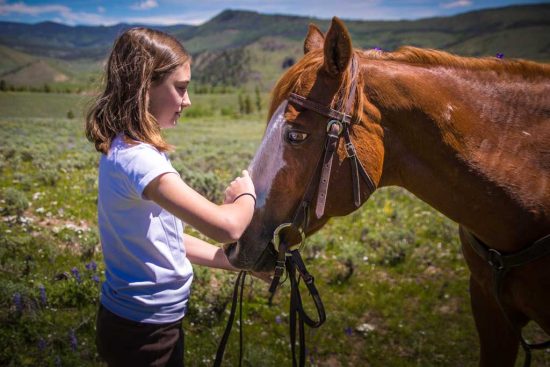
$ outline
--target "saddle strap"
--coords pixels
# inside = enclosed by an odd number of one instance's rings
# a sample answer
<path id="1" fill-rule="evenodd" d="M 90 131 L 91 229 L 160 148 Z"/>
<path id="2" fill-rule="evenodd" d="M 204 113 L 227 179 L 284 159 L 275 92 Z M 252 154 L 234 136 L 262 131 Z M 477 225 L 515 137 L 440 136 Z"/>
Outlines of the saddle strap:
<path id="1" fill-rule="evenodd" d="M 529 367 L 531 363 L 531 351 L 550 347 L 550 340 L 540 343 L 529 343 L 523 336 L 522 330 L 513 323 L 506 312 L 502 303 L 501 297 L 504 278 L 508 271 L 513 268 L 522 266 L 545 256 L 550 255 L 550 234 L 538 240 L 526 248 L 511 254 L 502 254 L 497 250 L 490 248 L 481 241 L 471 232 L 460 226 L 459 229 L 475 252 L 491 266 L 493 273 L 493 292 L 497 303 L 502 313 L 509 324 L 519 337 L 520 343 L 525 353 L 524 367 Z"/>

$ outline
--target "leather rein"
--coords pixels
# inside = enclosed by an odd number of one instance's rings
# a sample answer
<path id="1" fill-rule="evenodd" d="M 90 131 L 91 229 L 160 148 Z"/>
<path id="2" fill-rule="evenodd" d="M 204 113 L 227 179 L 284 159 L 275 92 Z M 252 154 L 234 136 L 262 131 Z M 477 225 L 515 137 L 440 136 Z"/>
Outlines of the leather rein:
<path id="1" fill-rule="evenodd" d="M 305 230 L 308 226 L 310 208 L 316 191 L 317 195 L 315 202 L 315 214 L 318 219 L 324 215 L 326 201 L 333 161 L 338 149 L 340 138 L 344 138 L 346 154 L 350 161 L 352 178 L 353 198 L 355 207 L 361 206 L 361 177 L 367 186 L 368 195 L 375 191 L 376 187 L 373 181 L 356 155 L 356 149 L 351 139 L 350 132 L 352 121 L 352 108 L 355 97 L 357 85 L 358 68 L 356 60 L 353 56 L 350 66 L 352 80 L 350 92 L 345 103 L 340 103 L 342 111 L 336 110 L 329 106 L 322 105 L 306 97 L 291 92 L 287 102 L 315 112 L 329 119 L 327 124 L 324 150 L 311 177 L 303 197 L 295 212 L 291 222 L 281 224 L 275 229 L 272 242 L 267 249 L 276 251 L 277 259 L 273 279 L 269 289 L 270 295 L 270 304 L 285 271 L 290 282 L 291 291 L 289 321 L 292 359 L 294 366 L 304 366 L 306 357 L 305 336 L 305 325 L 315 328 L 319 327 L 326 321 L 326 315 L 322 301 L 314 282 L 314 278 L 308 271 L 298 250 L 305 244 Z M 242 289 L 246 272 L 242 271 L 239 275 L 234 288 L 232 309 L 224 334 L 219 344 L 214 366 L 220 366 L 235 315 L 237 299 L 240 292 L 240 307 L 242 311 Z M 313 300 L 317 313 L 317 320 L 312 319 L 304 309 L 299 287 L 302 278 Z M 299 359 L 296 358 L 296 327 L 297 323 L 299 335 Z M 239 360 L 239 367 L 242 362 L 242 328 L 239 333 L 241 338 Z M 299 242 L 295 244 L 289 244 L 290 238 L 300 238 Z M 316 185 L 315 177 L 320 178 Z M 289 236 L 294 232 L 294 237 Z"/>

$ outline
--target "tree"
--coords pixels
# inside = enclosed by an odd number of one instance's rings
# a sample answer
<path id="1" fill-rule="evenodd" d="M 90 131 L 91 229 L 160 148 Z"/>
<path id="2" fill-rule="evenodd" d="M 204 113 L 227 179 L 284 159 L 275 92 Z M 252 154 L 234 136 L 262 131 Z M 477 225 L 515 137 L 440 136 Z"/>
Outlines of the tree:
<path id="1" fill-rule="evenodd" d="M 239 93 L 238 96 L 239 114 L 243 114 L 245 113 L 245 109 L 243 97 L 241 93 Z"/>
<path id="2" fill-rule="evenodd" d="M 244 101 L 244 105 L 245 113 L 247 114 L 251 114 L 253 111 L 252 103 L 249 95 L 247 94 L 246 93 Z"/>
<path id="3" fill-rule="evenodd" d="M 0 80 L 0 91 L 7 91 L 8 88 L 5 80 L 1 79 L 3 80 Z"/>
<path id="4" fill-rule="evenodd" d="M 259 86 L 256 86 L 255 88 L 256 108 L 258 112 L 260 112 L 262 108 L 262 104 L 260 90 Z"/>

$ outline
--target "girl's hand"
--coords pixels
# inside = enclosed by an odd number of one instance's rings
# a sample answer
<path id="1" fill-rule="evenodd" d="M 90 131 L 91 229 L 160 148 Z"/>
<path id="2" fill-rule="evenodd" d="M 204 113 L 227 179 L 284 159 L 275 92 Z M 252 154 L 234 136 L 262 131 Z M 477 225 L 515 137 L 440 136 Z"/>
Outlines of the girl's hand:
<path id="1" fill-rule="evenodd" d="M 242 177 L 238 177 L 232 181 L 225 191 L 225 195 L 224 204 L 228 204 L 233 203 L 236 197 L 241 194 L 245 193 L 249 193 L 256 196 L 253 182 L 252 181 L 247 170 L 242 170 Z"/>

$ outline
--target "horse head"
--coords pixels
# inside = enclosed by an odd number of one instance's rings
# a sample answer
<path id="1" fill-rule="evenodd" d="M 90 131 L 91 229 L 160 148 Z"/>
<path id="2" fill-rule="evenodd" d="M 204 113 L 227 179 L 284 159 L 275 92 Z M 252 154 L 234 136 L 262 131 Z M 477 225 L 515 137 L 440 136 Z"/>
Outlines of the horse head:
<path id="1" fill-rule="evenodd" d="M 312 197 L 316 199 L 320 179 L 318 173 L 326 143 L 327 131 L 327 122 L 335 120 L 323 113 L 293 102 L 292 93 L 329 109 L 341 111 L 345 102 L 350 99 L 349 134 L 352 140 L 362 144 L 356 148 L 356 155 L 372 179 L 372 186 L 376 186 L 380 178 L 383 156 L 383 148 L 380 129 L 368 125 L 363 106 L 363 95 L 359 92 L 363 82 L 360 73 L 351 70 L 354 56 L 350 35 L 344 25 L 338 18 L 334 18 L 326 37 L 315 25 L 310 25 L 304 44 L 304 57 L 283 75 L 273 90 L 268 122 L 262 142 L 249 168 L 257 192 L 257 203 L 251 224 L 238 243 L 225 246 L 226 253 L 231 263 L 239 268 L 259 270 L 271 270 L 275 264 L 276 253 L 272 241 L 275 231 L 279 225 L 293 221 L 307 191 L 316 192 Z M 358 207 L 357 193 L 352 192 L 352 170 L 346 162 L 347 154 L 345 144 L 339 143 L 332 159 L 332 168 L 329 172 L 326 193 L 326 202 L 323 210 L 319 211 L 313 199 L 303 215 L 309 219 L 299 223 L 306 236 L 320 229 L 330 217 L 347 215 Z M 374 191 L 362 183 L 358 186 L 361 204 Z M 298 242 L 297 234 L 288 233 L 286 240 L 292 243 Z M 351 88 L 357 88 L 357 94 Z"/>

